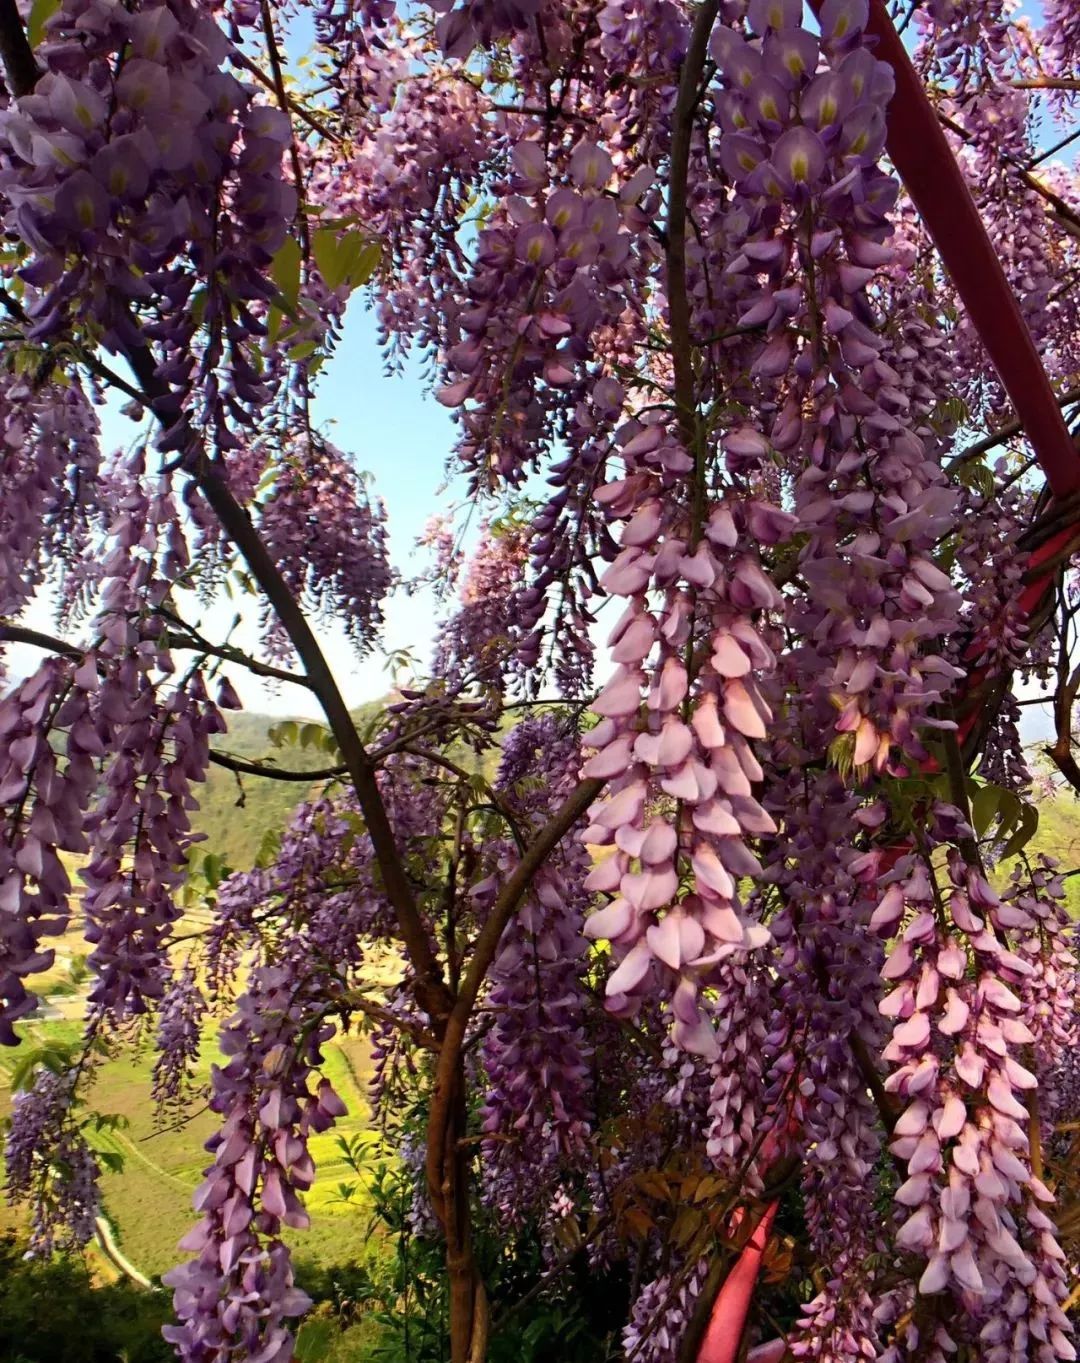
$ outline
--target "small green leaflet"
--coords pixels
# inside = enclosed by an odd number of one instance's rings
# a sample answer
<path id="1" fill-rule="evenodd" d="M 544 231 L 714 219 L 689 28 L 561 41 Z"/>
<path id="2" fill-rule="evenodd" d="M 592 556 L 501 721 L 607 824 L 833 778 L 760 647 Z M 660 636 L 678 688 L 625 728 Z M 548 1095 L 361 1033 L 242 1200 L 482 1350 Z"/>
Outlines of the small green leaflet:
<path id="1" fill-rule="evenodd" d="M 300 277 L 302 260 L 300 247 L 294 238 L 288 236 L 271 261 L 270 275 L 285 301 L 294 313 L 297 308 L 299 299 Z"/>
<path id="2" fill-rule="evenodd" d="M 27 37 L 31 47 L 36 48 L 42 40 L 45 25 L 52 16 L 60 7 L 60 0 L 34 0 L 27 23 Z"/>
<path id="3" fill-rule="evenodd" d="M 328 227 L 317 230 L 312 237 L 312 249 L 318 269 L 328 287 L 336 289 L 344 285 L 354 289 L 368 283 L 381 259 L 381 249 L 378 242 L 372 240 L 356 229 L 340 233 L 335 229 Z"/>

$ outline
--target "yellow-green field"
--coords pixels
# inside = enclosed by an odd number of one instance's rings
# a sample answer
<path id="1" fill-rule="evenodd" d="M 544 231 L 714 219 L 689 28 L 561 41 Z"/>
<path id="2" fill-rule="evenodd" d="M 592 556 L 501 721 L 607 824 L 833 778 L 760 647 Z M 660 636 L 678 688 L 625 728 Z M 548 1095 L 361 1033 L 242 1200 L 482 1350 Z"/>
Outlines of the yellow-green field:
<path id="1" fill-rule="evenodd" d="M 126 1129 L 94 1133 L 94 1144 L 124 1156 L 124 1170 L 102 1174 L 103 1205 L 123 1254 L 148 1277 L 164 1272 L 177 1261 L 176 1243 L 195 1220 L 190 1201 L 209 1157 L 202 1148 L 218 1118 L 204 1110 L 202 1097 L 192 1101 L 189 1121 L 181 1128 L 157 1130 L 149 1086 L 154 1057 L 148 1048 L 130 1048 L 102 1065 L 87 1096 L 90 1107 L 97 1112 L 122 1115 L 128 1122 Z M 338 1184 L 357 1182 L 336 1145 L 337 1135 L 352 1137 L 367 1130 L 369 1113 L 363 1089 L 370 1066 L 366 1043 L 354 1037 L 339 1037 L 326 1047 L 326 1074 L 350 1110 L 333 1131 L 313 1137 L 312 1148 L 318 1179 L 306 1199 L 313 1225 L 308 1232 L 286 1232 L 297 1255 L 327 1264 L 362 1259 L 377 1248 L 371 1242 L 368 1203 L 361 1194 L 347 1204 L 339 1198 Z M 74 1041 L 80 1032 L 77 1022 L 37 1023 L 25 1029 L 27 1041 Z M 199 1078 L 206 1078 L 216 1047 L 211 1037 L 204 1045 Z M 9 1100 L 6 1073 L 0 1072 L 0 1113 L 6 1112 Z M 17 1221 L 19 1214 L 0 1204 L 0 1229 Z"/>

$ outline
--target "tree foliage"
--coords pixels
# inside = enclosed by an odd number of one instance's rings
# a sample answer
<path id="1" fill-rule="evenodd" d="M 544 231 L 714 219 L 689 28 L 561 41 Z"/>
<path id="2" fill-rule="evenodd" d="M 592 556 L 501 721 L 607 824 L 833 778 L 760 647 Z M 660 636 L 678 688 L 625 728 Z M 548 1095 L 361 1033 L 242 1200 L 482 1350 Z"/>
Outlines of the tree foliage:
<path id="1" fill-rule="evenodd" d="M 646 1360 L 1070 1360 L 1077 1217 L 1067 1172 L 1077 1108 L 1075 966 L 1060 869 L 1025 854 L 1037 820 L 1017 724 L 1032 681 L 1053 701 L 1055 770 L 1080 791 L 1072 737 L 1079 456 L 1065 417 L 1080 403 L 1075 297 L 1080 224 L 1069 166 L 1080 22 L 1072 0 L 1048 2 L 1040 32 L 1006 3 L 758 0 L 470 0 L 396 8 L 392 0 L 4 0 L 0 4 L 3 332 L 0 338 L 0 638 L 42 650 L 40 667 L 5 682 L 0 719 L 0 1043 L 15 1044 L 54 936 L 79 912 L 92 953 L 86 1045 L 64 1064 L 31 1067 L 7 1132 L 9 1192 L 34 1204 L 37 1248 L 85 1240 L 94 1222 L 96 1166 L 81 1102 L 105 1034 L 143 1025 L 157 1037 L 154 1100 L 182 1114 L 205 1017 L 220 1014 L 220 1053 L 207 1100 L 219 1119 L 165 1334 L 189 1363 L 285 1363 L 309 1305 L 282 1234 L 306 1226 L 312 1137 L 345 1111 L 320 1067 L 336 1027 L 368 1031 L 377 1058 L 373 1106 L 411 1195 L 392 1228 L 440 1253 L 403 1267 L 400 1290 L 427 1293 L 423 1327 L 455 1363 L 603 1346 Z M 451 458 L 470 503 L 425 532 L 445 598 L 429 674 L 378 714 L 352 716 L 318 638 L 336 620 L 361 654 L 374 647 L 397 588 L 382 499 L 313 419 L 310 400 L 356 295 L 375 309 L 388 364 L 418 353 L 458 430 Z M 317 789 L 248 870 L 198 856 L 192 816 L 210 768 Z M 319 765 L 239 759 L 226 744 L 242 671 L 305 690 L 325 721 L 283 731 Z M 263 628 L 257 656 L 197 629 L 191 603 L 240 593 Z M 102 450 L 95 405 L 118 393 L 143 433 L 128 452 Z M 198 941 L 181 926 L 193 870 L 214 911 Z M 56 633 L 34 630 L 26 614 L 46 586 L 59 605 Z M 582 1266 L 612 1290 L 594 1305 L 581 1301 Z M 460 532 L 474 510 L 484 529 L 467 556 Z M 78 899 L 64 857 L 83 858 Z"/>

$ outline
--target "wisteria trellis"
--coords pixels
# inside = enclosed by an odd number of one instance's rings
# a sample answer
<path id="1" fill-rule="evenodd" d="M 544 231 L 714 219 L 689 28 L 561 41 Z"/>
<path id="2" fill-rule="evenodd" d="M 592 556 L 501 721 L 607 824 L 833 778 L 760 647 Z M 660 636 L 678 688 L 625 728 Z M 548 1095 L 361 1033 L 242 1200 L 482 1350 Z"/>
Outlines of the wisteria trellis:
<path id="1" fill-rule="evenodd" d="M 572 1224 L 597 1270 L 636 1260 L 622 1343 L 628 1359 L 1025 1360 L 1071 1359 L 1071 1260 L 1056 1235 L 1052 1164 L 1077 1113 L 1075 970 L 1060 874 L 1025 858 L 1003 891 L 989 880 L 1032 782 L 1018 742 L 1014 672 L 1053 686 L 1059 772 L 1080 790 L 1071 744 L 1073 584 L 1080 463 L 1060 410 L 1079 403 L 1076 180 L 1035 146 L 1036 119 L 1072 117 L 1080 34 L 1071 0 L 1045 6 L 1043 31 L 997 0 L 935 0 L 889 15 L 880 0 L 700 0 L 475 0 L 396 9 L 393 0 L 0 0 L 2 248 L 0 638 L 41 647 L 46 660 L 0 699 L 0 1040 L 11 1045 L 75 901 L 66 857 L 80 856 L 93 983 L 83 1059 L 16 1094 L 7 1142 L 9 1193 L 32 1201 L 38 1249 L 92 1234 L 97 1167 L 80 1118 L 99 1033 L 148 1018 L 158 1041 L 155 1098 L 180 1103 L 208 1008 L 229 1006 L 209 1103 L 222 1120 L 174 1287 L 177 1352 L 186 1360 L 287 1360 L 305 1306 L 280 1232 L 307 1224 L 308 1140 L 344 1111 L 321 1072 L 321 1045 L 350 1018 L 375 1029 L 375 1105 L 390 1114 L 405 1063 L 425 1099 L 426 1137 L 403 1131 L 400 1157 L 418 1172 L 416 1216 L 445 1240 L 452 1360 L 483 1363 L 493 1317 L 472 1241 L 478 1209 L 507 1229 L 536 1226 L 558 1285 L 559 1247 Z M 422 351 L 460 431 L 453 457 L 489 520 L 467 566 L 445 522 L 426 536 L 461 595 L 440 629 L 431 684 L 407 692 L 362 739 L 321 650 L 314 627 L 336 616 L 361 650 L 373 646 L 393 586 L 383 506 L 310 418 L 309 399 L 357 289 L 375 305 L 389 360 Z M 211 747 L 238 702 L 227 673 L 242 668 L 309 689 L 328 722 L 323 787 L 257 869 L 225 880 L 205 942 L 175 941 L 193 843 L 189 816 L 210 761 L 253 779 L 296 777 Z M 228 578 L 260 594 L 265 644 L 258 659 L 196 631 L 183 606 Z M 784 1216 L 797 1218 L 792 1319 L 777 1325 L 759 1270 Z M 112 387 L 148 429 L 133 456 L 101 451 L 94 404 Z M 646 1219 L 626 1217 L 628 1191 L 678 1165 L 687 1194 Z M 283 32 L 314 22 L 317 97 L 288 70 Z M 364 962 L 392 942 L 404 966 L 388 994 L 365 989 Z M 42 583 L 57 589 L 60 638 L 19 622 Z M 461 754 L 499 742 L 502 765 L 489 781 Z M 609 602 L 607 648 L 594 659 L 597 612 Z"/>

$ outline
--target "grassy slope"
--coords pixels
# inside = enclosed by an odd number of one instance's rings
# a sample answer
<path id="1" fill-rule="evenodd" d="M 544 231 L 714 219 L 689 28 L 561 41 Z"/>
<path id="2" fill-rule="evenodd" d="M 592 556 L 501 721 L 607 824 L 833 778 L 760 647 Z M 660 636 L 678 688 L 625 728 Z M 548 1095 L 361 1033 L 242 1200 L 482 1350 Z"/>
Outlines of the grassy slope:
<path id="1" fill-rule="evenodd" d="M 130 1123 L 125 1130 L 94 1133 L 93 1144 L 124 1156 L 123 1172 L 104 1172 L 102 1183 L 105 1207 L 123 1251 L 147 1275 L 160 1274 L 180 1259 L 175 1245 L 195 1221 L 190 1200 L 209 1158 L 201 1147 L 218 1123 L 214 1114 L 200 1110 L 202 1099 L 191 1102 L 191 1118 L 181 1127 L 157 1131 L 150 1097 L 152 1053 L 127 1049 L 103 1066 L 87 1098 L 96 1112 L 121 1114 Z M 311 1147 L 317 1170 L 316 1181 L 306 1200 L 313 1217 L 309 1232 L 286 1232 L 286 1237 L 303 1256 L 327 1264 L 363 1258 L 368 1240 L 368 1211 L 363 1197 L 346 1204 L 337 1197 L 338 1184 L 355 1181 L 336 1146 L 337 1135 L 351 1137 L 368 1129 L 369 1111 L 362 1091 L 371 1068 L 366 1045 L 353 1037 L 336 1038 L 327 1046 L 325 1072 L 350 1110 L 333 1131 L 313 1137 Z M 79 1030 L 77 1023 L 53 1022 L 35 1025 L 28 1039 L 74 1040 Z M 217 1049 L 209 1039 L 201 1055 L 199 1079 L 205 1081 Z M 19 1216 L 0 1204 L 0 1230 Z M 0 1114 L 7 1108 L 9 1094 L 0 1078 Z"/>
<path id="2" fill-rule="evenodd" d="M 1029 855 L 1041 852 L 1056 859 L 1060 864 L 1061 871 L 1068 872 L 1080 867 L 1080 801 L 1067 790 L 1039 804 L 1039 826 L 1027 850 Z M 1072 876 L 1065 881 L 1068 905 L 1073 919 L 1080 919 L 1080 876 Z"/>

